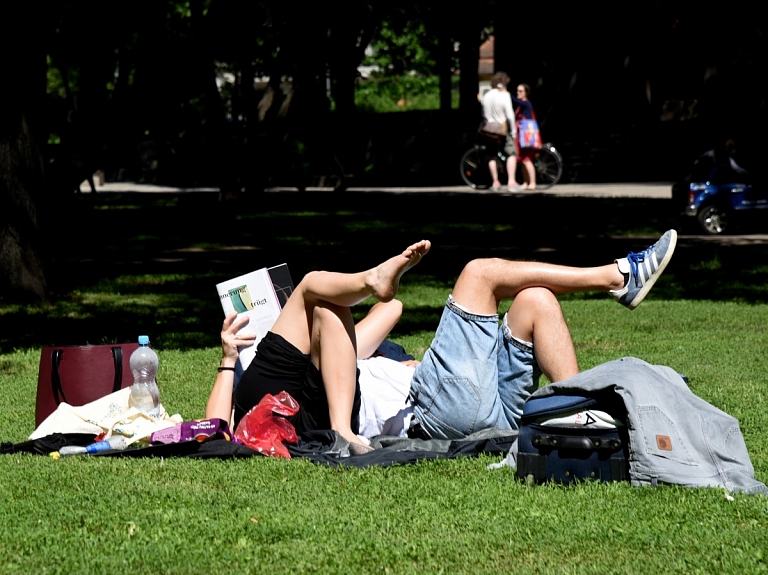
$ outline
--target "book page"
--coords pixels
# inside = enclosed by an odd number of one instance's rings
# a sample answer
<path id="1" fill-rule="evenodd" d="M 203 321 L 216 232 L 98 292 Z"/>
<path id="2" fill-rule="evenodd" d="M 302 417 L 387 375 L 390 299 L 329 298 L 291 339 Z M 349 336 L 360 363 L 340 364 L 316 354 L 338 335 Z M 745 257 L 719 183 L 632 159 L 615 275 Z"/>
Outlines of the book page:
<path id="1" fill-rule="evenodd" d="M 240 330 L 239 334 L 249 333 L 257 335 L 252 346 L 240 348 L 239 359 L 243 369 L 246 369 L 254 357 L 258 343 L 271 328 L 280 313 L 281 307 L 267 268 L 263 268 L 255 271 L 221 283 L 216 286 L 225 317 L 234 312 L 238 312 L 238 320 L 245 314 L 249 319 L 249 323 Z"/>

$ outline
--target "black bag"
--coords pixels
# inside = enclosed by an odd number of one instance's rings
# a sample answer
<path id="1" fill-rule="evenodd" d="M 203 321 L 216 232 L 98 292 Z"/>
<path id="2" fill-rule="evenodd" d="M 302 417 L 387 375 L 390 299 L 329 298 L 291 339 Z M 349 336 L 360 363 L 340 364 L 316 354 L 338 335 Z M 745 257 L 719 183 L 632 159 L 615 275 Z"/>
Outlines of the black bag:
<path id="1" fill-rule="evenodd" d="M 129 365 L 130 354 L 138 347 L 138 343 L 82 346 L 56 346 L 43 348 L 40 360 L 36 401 L 35 423 L 36 427 L 63 402 L 76 406 L 84 405 L 133 384 L 133 378 Z"/>
<path id="2" fill-rule="evenodd" d="M 605 409 L 597 399 L 578 396 L 553 395 L 542 397 L 530 398 L 524 405 L 518 437 L 516 477 L 539 483 L 550 481 L 567 484 L 580 480 L 619 481 L 629 480 L 628 453 L 628 436 L 625 425 L 619 425 L 608 428 L 591 427 L 595 421 L 591 413 L 595 410 L 606 411 L 616 417 L 616 404 Z M 580 423 L 547 425 L 545 421 L 573 414 L 581 414 L 572 418 L 581 419 Z"/>

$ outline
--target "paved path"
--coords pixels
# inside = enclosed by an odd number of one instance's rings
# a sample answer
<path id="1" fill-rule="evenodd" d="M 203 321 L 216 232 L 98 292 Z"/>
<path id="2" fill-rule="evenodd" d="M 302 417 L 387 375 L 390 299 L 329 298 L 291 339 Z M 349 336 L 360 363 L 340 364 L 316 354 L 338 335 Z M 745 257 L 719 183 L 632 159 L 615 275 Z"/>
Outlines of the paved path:
<path id="1" fill-rule="evenodd" d="M 526 191 L 514 193 L 504 192 L 493 192 L 489 190 L 474 190 L 466 186 L 402 188 L 395 187 L 387 188 L 349 188 L 347 192 L 388 192 L 404 194 L 435 193 L 443 192 L 457 194 L 472 193 L 476 194 L 511 195 L 572 196 L 613 198 L 620 197 L 639 197 L 671 199 L 671 183 L 600 183 L 598 184 L 561 184 L 545 190 Z"/>
<path id="2" fill-rule="evenodd" d="M 467 186 L 403 187 L 349 187 L 345 193 L 367 193 L 422 194 L 477 194 L 512 195 L 571 196 L 612 198 L 623 197 L 638 197 L 667 199 L 671 198 L 671 182 L 661 182 L 659 183 L 607 183 L 585 184 L 560 184 L 546 190 L 537 190 L 533 192 L 521 192 L 513 194 L 506 192 L 492 192 L 488 190 L 474 190 Z M 218 193 L 218 187 L 176 187 L 128 182 L 105 182 L 97 187 L 97 193 L 108 192 L 172 193 Z M 265 191 L 270 193 L 297 192 L 296 188 L 270 188 Z M 308 188 L 307 192 L 332 192 L 331 188 Z M 84 194 L 88 194 L 88 185 L 84 184 L 81 188 Z"/>

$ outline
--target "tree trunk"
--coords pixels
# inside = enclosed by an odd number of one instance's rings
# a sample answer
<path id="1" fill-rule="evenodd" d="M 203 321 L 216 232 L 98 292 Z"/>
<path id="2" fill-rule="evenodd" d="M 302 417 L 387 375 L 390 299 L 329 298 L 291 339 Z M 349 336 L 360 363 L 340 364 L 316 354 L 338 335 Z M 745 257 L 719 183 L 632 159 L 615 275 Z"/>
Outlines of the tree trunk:
<path id="1" fill-rule="evenodd" d="M 442 26 L 437 30 L 438 38 L 438 53 L 436 59 L 436 63 L 439 79 L 439 98 L 440 110 L 443 112 L 450 112 L 452 105 L 452 63 L 451 58 L 453 50 L 453 41 L 449 31 L 446 26 Z"/>
<path id="2" fill-rule="evenodd" d="M 5 90 L 6 106 L 0 116 L 0 297 L 8 301 L 44 301 L 48 295 L 42 253 L 40 206 L 44 198 L 43 160 L 33 129 L 45 92 L 46 64 L 43 40 L 37 32 L 41 27 L 34 13 L 36 3 L 26 3 L 18 6 L 22 13 L 18 18 L 4 18 L 5 25 L 0 26 L 0 35 L 4 39 L 0 44 L 0 75 L 11 89 Z M 4 29 L 12 21 L 14 32 Z M 18 38 L 23 38 L 23 45 L 18 44 Z"/>
<path id="3" fill-rule="evenodd" d="M 460 76 L 459 83 L 459 104 L 461 120 L 466 130 L 476 126 L 480 119 L 480 108 L 478 99 L 479 87 L 478 66 L 479 62 L 480 34 L 481 27 L 470 20 L 461 32 L 459 43 Z"/>

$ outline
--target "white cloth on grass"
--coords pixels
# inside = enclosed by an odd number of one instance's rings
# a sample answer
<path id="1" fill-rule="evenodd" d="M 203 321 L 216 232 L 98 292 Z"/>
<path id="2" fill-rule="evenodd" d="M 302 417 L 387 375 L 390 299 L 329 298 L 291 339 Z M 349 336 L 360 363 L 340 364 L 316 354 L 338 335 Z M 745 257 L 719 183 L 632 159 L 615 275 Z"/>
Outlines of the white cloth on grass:
<path id="1" fill-rule="evenodd" d="M 359 382 L 361 391 L 360 424 L 359 435 L 370 438 L 379 435 L 387 435 L 399 437 L 406 437 L 413 410 L 408 400 L 414 368 L 385 357 L 375 357 L 357 361 L 360 371 Z"/>

